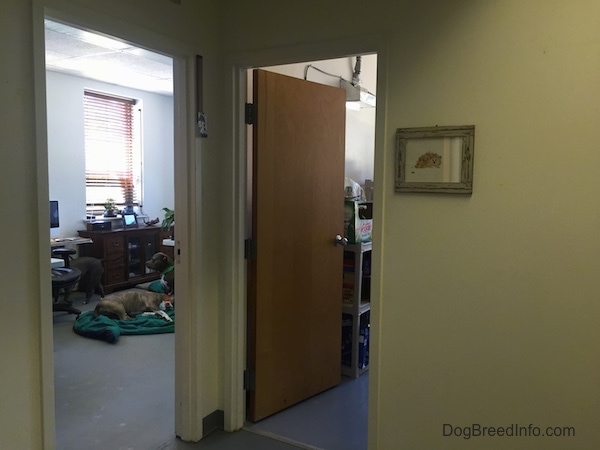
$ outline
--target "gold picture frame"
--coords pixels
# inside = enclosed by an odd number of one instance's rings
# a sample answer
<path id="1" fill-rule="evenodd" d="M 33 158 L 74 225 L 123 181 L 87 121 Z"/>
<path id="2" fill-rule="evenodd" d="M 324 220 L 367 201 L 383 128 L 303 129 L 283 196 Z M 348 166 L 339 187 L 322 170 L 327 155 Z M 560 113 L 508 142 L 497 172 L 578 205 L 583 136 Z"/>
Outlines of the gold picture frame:
<path id="1" fill-rule="evenodd" d="M 474 124 L 463 126 L 442 126 L 411 128 L 398 128 L 396 134 L 396 144 L 397 150 L 396 161 L 395 192 L 423 192 L 472 194 L 473 184 L 474 137 L 475 131 Z"/>

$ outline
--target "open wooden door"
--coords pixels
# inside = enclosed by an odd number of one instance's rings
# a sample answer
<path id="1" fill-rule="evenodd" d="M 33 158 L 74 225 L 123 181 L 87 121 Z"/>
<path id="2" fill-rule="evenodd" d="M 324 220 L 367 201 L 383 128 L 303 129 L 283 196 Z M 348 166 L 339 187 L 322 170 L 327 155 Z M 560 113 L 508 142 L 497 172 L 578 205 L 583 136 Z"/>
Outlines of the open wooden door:
<path id="1" fill-rule="evenodd" d="M 253 77 L 253 95 L 256 117 L 253 127 L 253 217 L 252 232 L 254 255 L 249 262 L 248 347 L 248 371 L 251 381 L 248 393 L 248 420 L 257 421 L 334 386 L 340 382 L 343 248 L 333 245 L 336 235 L 343 235 L 345 128 L 345 90 L 261 70 L 255 70 Z"/>

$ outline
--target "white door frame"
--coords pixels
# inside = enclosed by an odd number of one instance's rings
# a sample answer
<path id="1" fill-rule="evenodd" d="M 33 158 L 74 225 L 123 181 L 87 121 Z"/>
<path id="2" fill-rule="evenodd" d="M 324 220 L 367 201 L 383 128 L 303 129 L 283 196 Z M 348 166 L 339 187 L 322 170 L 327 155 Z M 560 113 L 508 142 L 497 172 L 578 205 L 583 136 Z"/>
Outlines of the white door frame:
<path id="1" fill-rule="evenodd" d="M 195 115 L 193 102 L 188 99 L 195 99 L 195 63 L 197 51 L 186 44 L 153 32 L 73 4 L 65 5 L 65 10 L 45 8 L 44 0 L 33 0 L 33 12 L 36 124 L 36 140 L 38 169 L 38 207 L 41 217 L 47 217 L 48 182 L 48 163 L 45 64 L 44 18 L 49 17 L 108 35 L 117 36 L 134 44 L 172 57 L 174 62 L 174 140 L 175 208 L 178 212 L 178 221 L 175 251 L 183 250 L 177 259 L 178 299 L 177 304 L 180 318 L 175 332 L 175 395 L 176 413 L 174 434 L 187 441 L 199 441 L 203 436 L 200 397 L 202 357 L 199 351 L 200 344 L 192 331 L 199 314 L 198 299 L 193 297 L 195 281 L 196 252 L 188 251 L 193 243 L 192 231 L 197 229 L 195 212 L 188 209 L 187 205 L 196 205 L 200 197 L 191 168 L 196 167 L 195 130 Z M 55 443 L 54 390 L 54 375 L 52 331 L 52 311 L 50 302 L 42 302 L 40 310 L 40 343 L 42 375 L 42 415 L 44 448 L 54 448 Z M 47 244 L 48 230 L 44 221 L 40 220 L 38 234 L 40 238 L 40 298 L 49 298 L 49 249 Z"/>
<path id="2" fill-rule="evenodd" d="M 234 86 L 231 101 L 231 114 L 234 132 L 230 142 L 231 153 L 231 170 L 234 175 L 235 187 L 232 193 L 233 214 L 230 241 L 236 243 L 226 249 L 232 270 L 226 276 L 224 286 L 233 286 L 232 291 L 226 293 L 230 301 L 226 306 L 222 331 L 225 355 L 223 376 L 224 390 L 225 430 L 231 431 L 242 428 L 245 422 L 246 408 L 245 392 L 242 387 L 243 373 L 246 366 L 246 310 L 247 304 L 245 264 L 243 246 L 247 233 L 246 229 L 248 210 L 246 202 L 247 194 L 247 144 L 246 140 L 247 126 L 244 122 L 244 107 L 247 97 L 247 69 L 344 57 L 349 55 L 377 53 L 377 115 L 375 135 L 375 179 L 379 187 L 375 192 L 374 205 L 374 230 L 373 247 L 379 250 L 381 246 L 379 227 L 383 223 L 381 209 L 384 187 L 388 183 L 383 170 L 385 139 L 385 110 L 386 38 L 380 35 L 369 35 L 299 46 L 269 49 L 264 51 L 230 55 L 228 61 L 232 81 L 227 85 Z M 372 287 L 370 351 L 369 422 L 370 442 L 375 442 L 377 417 L 378 376 L 379 306 L 380 263 L 374 259 Z"/>

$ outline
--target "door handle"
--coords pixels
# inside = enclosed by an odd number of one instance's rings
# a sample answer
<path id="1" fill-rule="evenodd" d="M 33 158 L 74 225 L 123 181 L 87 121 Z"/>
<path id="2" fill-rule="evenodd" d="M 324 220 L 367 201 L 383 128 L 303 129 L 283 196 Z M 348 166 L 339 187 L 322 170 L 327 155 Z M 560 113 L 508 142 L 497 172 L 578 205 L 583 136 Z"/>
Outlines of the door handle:
<path id="1" fill-rule="evenodd" d="M 345 237 L 340 236 L 339 234 L 335 236 L 334 241 L 334 246 L 347 246 L 348 242 L 348 239 Z"/>

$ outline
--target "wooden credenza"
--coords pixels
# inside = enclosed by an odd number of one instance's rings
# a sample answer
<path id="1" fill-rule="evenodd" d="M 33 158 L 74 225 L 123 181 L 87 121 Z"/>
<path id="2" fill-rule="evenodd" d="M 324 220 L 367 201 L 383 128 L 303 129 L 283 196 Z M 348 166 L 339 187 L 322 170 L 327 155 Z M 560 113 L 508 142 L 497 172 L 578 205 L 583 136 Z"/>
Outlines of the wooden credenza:
<path id="1" fill-rule="evenodd" d="M 104 268 L 103 281 L 105 292 L 109 293 L 115 290 L 123 289 L 160 278 L 160 274 L 147 268 L 145 263 L 159 250 L 161 227 L 143 227 L 100 231 L 82 230 L 77 233 L 82 237 L 93 239 L 93 243 L 80 246 L 80 256 L 90 256 L 100 259 L 103 263 Z"/>

